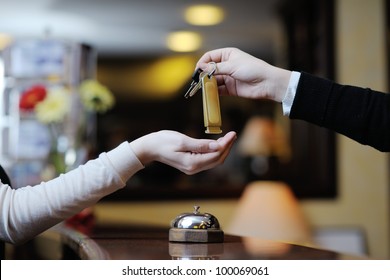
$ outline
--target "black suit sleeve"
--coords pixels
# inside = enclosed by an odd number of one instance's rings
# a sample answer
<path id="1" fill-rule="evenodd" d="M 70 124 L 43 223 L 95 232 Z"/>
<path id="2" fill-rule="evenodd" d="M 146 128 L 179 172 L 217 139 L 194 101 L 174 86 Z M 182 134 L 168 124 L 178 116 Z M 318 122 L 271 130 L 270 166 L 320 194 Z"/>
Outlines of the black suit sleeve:
<path id="1" fill-rule="evenodd" d="M 367 88 L 362 88 L 354 86 L 341 85 L 329 80 L 317 77 L 303 72 L 300 79 L 293 105 L 291 109 L 290 118 L 304 120 L 312 123 L 335 131 L 357 141 L 362 144 L 371 146 L 381 151 L 390 152 L 390 95 Z"/>
<path id="2" fill-rule="evenodd" d="M 8 176 L 7 175 L 5 171 L 0 164 L 0 179 L 3 184 L 7 184 L 11 186 L 11 183 Z"/>

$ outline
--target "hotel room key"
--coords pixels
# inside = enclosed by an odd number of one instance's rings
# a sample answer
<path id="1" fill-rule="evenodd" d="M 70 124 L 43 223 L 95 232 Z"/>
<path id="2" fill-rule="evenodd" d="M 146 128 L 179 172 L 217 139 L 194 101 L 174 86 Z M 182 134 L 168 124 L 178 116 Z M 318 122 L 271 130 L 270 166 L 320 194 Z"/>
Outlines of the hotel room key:
<path id="1" fill-rule="evenodd" d="M 199 68 L 197 68 L 194 72 L 192 76 L 192 81 L 190 87 L 187 91 L 185 95 L 184 96 L 185 98 L 192 97 L 200 88 L 202 84 L 200 82 L 199 84 L 200 75 L 202 72 L 203 71 Z"/>
<path id="2" fill-rule="evenodd" d="M 220 109 L 218 88 L 216 80 L 214 76 L 206 74 L 207 75 L 202 75 L 201 79 L 202 85 L 203 110 L 204 118 L 204 125 L 206 128 L 206 133 L 211 134 L 218 134 L 222 133 L 221 127 L 222 123 Z"/>
<path id="3" fill-rule="evenodd" d="M 218 134 L 222 133 L 221 127 L 222 123 L 220 109 L 218 89 L 217 83 L 215 78 L 212 74 L 215 70 L 210 73 L 204 72 L 200 69 L 196 69 L 192 77 L 193 80 L 188 91 L 186 92 L 185 97 L 187 98 L 192 96 L 202 87 L 203 112 L 204 116 L 204 125 L 206 128 L 205 133 L 212 134 Z"/>

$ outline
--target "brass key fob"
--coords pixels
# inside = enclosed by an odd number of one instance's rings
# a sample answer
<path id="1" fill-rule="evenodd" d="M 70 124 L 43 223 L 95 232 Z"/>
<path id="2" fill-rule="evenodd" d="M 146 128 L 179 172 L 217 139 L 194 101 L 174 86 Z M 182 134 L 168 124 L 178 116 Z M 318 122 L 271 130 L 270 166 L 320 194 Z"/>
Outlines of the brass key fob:
<path id="1" fill-rule="evenodd" d="M 206 128 L 205 133 L 212 134 L 218 134 L 222 133 L 221 127 L 222 123 L 220 109 L 218 88 L 217 84 L 216 79 L 213 75 L 216 69 L 216 64 L 214 63 L 214 69 L 209 73 L 203 72 L 200 68 L 196 69 L 192 76 L 192 81 L 190 87 L 185 94 L 185 98 L 189 98 L 196 94 L 201 87 L 202 89 L 203 110 L 204 118 L 204 125 Z"/>
<path id="2" fill-rule="evenodd" d="M 216 79 L 214 76 L 207 74 L 201 75 L 202 91 L 203 107 L 204 119 L 205 133 L 212 134 L 218 134 L 222 133 L 221 127 L 222 125 L 222 120 L 221 118 L 220 107 L 218 89 Z"/>

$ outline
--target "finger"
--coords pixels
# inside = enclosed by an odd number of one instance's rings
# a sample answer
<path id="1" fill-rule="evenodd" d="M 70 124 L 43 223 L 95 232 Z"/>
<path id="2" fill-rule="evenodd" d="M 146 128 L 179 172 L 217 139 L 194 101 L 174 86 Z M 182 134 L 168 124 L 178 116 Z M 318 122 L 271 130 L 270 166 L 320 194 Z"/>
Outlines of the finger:
<path id="1" fill-rule="evenodd" d="M 232 73 L 232 67 L 230 62 L 224 61 L 218 62 L 214 61 L 211 61 L 207 62 L 198 62 L 197 67 L 197 68 L 201 68 L 202 70 L 210 73 L 213 71 L 213 75 L 215 76 L 226 75 L 231 75 Z M 210 62 L 214 62 L 216 64 L 215 65 L 210 63 Z"/>
<path id="2" fill-rule="evenodd" d="M 215 62 L 217 65 L 217 69 L 215 73 L 216 74 L 230 74 L 229 63 L 224 62 L 229 60 L 232 53 L 235 49 L 236 48 L 219 48 L 221 49 L 217 49 L 206 52 L 198 61 L 196 68 L 200 68 L 204 70 L 212 70 L 212 68 L 210 69 L 208 64 L 211 62 Z"/>
<path id="3" fill-rule="evenodd" d="M 216 78 L 217 79 L 218 91 L 219 95 L 224 96 L 232 96 L 237 95 L 235 84 L 235 80 L 231 81 L 228 76 L 217 75 Z"/>
<path id="4" fill-rule="evenodd" d="M 238 49 L 230 47 L 226 48 L 221 48 L 212 50 L 205 53 L 199 60 L 200 63 L 207 63 L 212 61 L 216 62 L 220 62 L 228 59 L 234 51 L 238 51 Z"/>
<path id="5" fill-rule="evenodd" d="M 236 132 L 232 131 L 229 131 L 225 136 L 220 138 L 216 140 L 221 146 L 226 146 L 232 144 L 233 142 L 237 137 Z"/>
<path id="6" fill-rule="evenodd" d="M 220 85 L 222 86 L 218 86 L 218 91 L 219 95 L 223 96 L 227 96 L 231 94 L 230 93 L 225 85 Z"/>
<path id="7" fill-rule="evenodd" d="M 184 148 L 183 146 L 183 151 L 189 151 L 195 153 L 202 153 L 200 154 L 206 153 L 215 152 L 222 149 L 222 148 L 230 142 L 234 140 L 236 136 L 236 132 L 230 132 L 225 135 L 225 136 L 220 138 L 217 140 L 203 139 L 199 139 L 188 137 L 188 142 L 187 140 Z"/>
<path id="8" fill-rule="evenodd" d="M 226 149 L 226 146 L 231 145 L 229 144 L 233 143 L 236 138 L 236 133 L 232 131 L 230 132 L 229 132 L 224 136 L 216 140 L 210 140 L 209 145 L 208 143 L 209 150 L 204 152 L 217 152 Z"/>
<path id="9" fill-rule="evenodd" d="M 236 138 L 236 132 L 230 132 L 217 140 L 199 139 L 188 137 L 185 142 L 185 146 L 180 149 L 177 157 L 169 158 L 164 158 L 163 162 L 176 168 L 189 175 L 197 173 L 201 171 L 209 169 L 216 166 L 225 160 L 233 143 Z"/>
<path id="10" fill-rule="evenodd" d="M 203 163 L 199 165 L 199 169 L 195 170 L 192 171 L 196 173 L 197 173 L 201 171 L 208 170 L 217 166 L 223 163 L 229 154 L 230 151 L 232 146 L 233 146 L 233 142 L 231 142 L 222 152 L 218 152 L 206 154 L 201 155 L 204 157 L 202 159 Z"/>
<path id="11" fill-rule="evenodd" d="M 200 161 L 197 161 L 199 167 L 191 171 L 191 172 L 196 173 L 201 171 L 210 169 L 224 162 L 227 156 L 228 156 L 236 138 L 236 133 L 234 132 L 229 132 L 226 136 L 219 139 L 218 140 L 222 148 L 218 152 L 214 152 L 206 154 L 201 154 L 203 155 L 198 154 L 192 155 L 193 159 L 197 158 Z M 194 162 L 196 161 L 195 159 Z"/>
<path id="12" fill-rule="evenodd" d="M 218 150 L 220 149 L 220 145 L 216 140 L 206 139 L 199 139 L 188 137 L 184 144 L 183 145 L 177 152 L 189 152 L 193 153 L 202 154 L 219 151 Z"/>
<path id="13" fill-rule="evenodd" d="M 203 67 L 207 65 L 207 63 L 214 61 L 215 62 L 220 62 L 222 61 L 222 57 L 223 49 L 214 49 L 216 50 L 209 51 L 204 54 L 203 55 L 198 61 L 197 66 L 202 68 L 203 69 L 201 66 L 203 66 Z"/>
<path id="14" fill-rule="evenodd" d="M 225 160 L 229 154 L 236 138 L 236 137 L 231 140 L 233 141 L 227 142 L 229 143 L 225 146 L 223 151 L 222 152 L 218 161 L 219 164 L 222 164 Z"/>
<path id="15" fill-rule="evenodd" d="M 221 152 L 213 152 L 215 153 L 199 154 L 195 154 L 189 155 L 189 159 L 193 164 L 186 166 L 182 169 L 183 172 L 190 175 L 198 173 L 202 171 L 210 169 L 216 166 L 220 163 Z"/>

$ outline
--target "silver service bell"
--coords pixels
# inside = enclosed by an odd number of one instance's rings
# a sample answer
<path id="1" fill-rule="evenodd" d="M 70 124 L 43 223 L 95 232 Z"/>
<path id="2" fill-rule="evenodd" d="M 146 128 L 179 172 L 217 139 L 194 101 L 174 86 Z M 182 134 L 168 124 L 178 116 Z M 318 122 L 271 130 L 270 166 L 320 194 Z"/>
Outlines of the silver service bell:
<path id="1" fill-rule="evenodd" d="M 207 243 L 214 243 L 223 242 L 224 238 L 224 234 L 220 227 L 218 219 L 213 215 L 209 213 L 199 213 L 199 206 L 194 206 L 194 212 L 190 213 L 184 213 L 177 216 L 171 223 L 171 227 L 169 233 L 169 241 L 176 242 L 184 242 Z"/>

